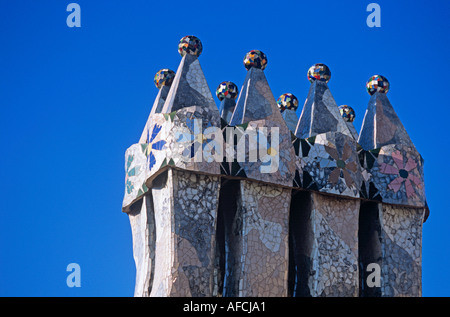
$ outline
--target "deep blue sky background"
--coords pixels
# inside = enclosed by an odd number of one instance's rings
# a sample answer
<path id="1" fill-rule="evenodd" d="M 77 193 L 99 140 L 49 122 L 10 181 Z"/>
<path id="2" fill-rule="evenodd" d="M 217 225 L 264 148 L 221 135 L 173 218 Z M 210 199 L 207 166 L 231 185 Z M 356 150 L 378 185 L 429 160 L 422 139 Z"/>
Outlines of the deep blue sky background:
<path id="1" fill-rule="evenodd" d="M 68 0 L 0 0 L 0 177 L 0 296 L 133 296 L 135 273 L 129 219 L 121 210 L 124 187 L 124 151 L 138 141 L 157 92 L 153 82 L 154 75 L 161 67 L 176 70 L 181 59 L 177 51 L 178 40 L 185 35 L 196 35 L 202 40 L 204 48 L 200 61 L 212 92 L 223 80 L 232 80 L 241 88 L 246 72 L 241 62 L 246 52 L 257 48 L 266 53 L 269 62 L 265 72 L 275 97 L 287 92 L 295 93 L 302 106 L 309 88 L 305 73 L 313 63 L 326 63 L 333 72 L 329 86 L 337 104 L 350 104 L 356 111 L 355 127 L 359 130 L 369 98 L 364 84 L 371 75 L 382 74 L 390 80 L 391 88 L 388 97 L 425 161 L 425 185 L 431 214 L 423 229 L 423 296 L 450 296 L 450 216 L 448 211 L 449 151 L 449 55 L 450 1 L 327 0 L 319 1 L 98 1 L 77 0 L 81 10 L 81 28 L 69 28 L 66 24 Z M 66 287 L 66 265 L 76 261 L 81 267 L 81 288 Z M 381 28 L 368 28 L 366 7 L 371 1 L 381 5 Z"/>

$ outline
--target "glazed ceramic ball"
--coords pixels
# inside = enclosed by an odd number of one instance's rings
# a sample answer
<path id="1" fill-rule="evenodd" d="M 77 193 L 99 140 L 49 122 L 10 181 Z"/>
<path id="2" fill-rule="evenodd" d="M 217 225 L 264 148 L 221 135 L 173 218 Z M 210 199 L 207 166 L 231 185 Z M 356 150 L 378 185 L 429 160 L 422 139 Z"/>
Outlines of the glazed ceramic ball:
<path id="1" fill-rule="evenodd" d="M 220 83 L 216 90 L 216 94 L 219 100 L 221 101 L 225 99 L 236 99 L 238 95 L 238 88 L 233 82 L 227 81 L 223 81 L 225 82 Z"/>
<path id="2" fill-rule="evenodd" d="M 377 92 L 386 93 L 389 91 L 390 85 L 388 80 L 384 77 L 380 75 L 375 75 L 371 77 L 370 77 L 366 84 L 366 88 L 368 93 L 371 95 L 375 94 Z"/>
<path id="3" fill-rule="evenodd" d="M 156 73 L 154 78 L 154 82 L 157 88 L 160 89 L 164 86 L 170 86 L 172 83 L 175 76 L 175 72 L 169 69 L 162 69 Z"/>
<path id="4" fill-rule="evenodd" d="M 267 64 L 267 58 L 265 54 L 261 51 L 257 50 L 251 50 L 251 51 L 247 53 L 244 59 L 244 65 L 247 70 L 250 70 L 252 67 L 257 68 L 263 70 L 266 68 Z"/>
<path id="5" fill-rule="evenodd" d="M 277 101 L 277 104 L 281 112 L 282 112 L 287 109 L 290 110 L 297 110 L 298 106 L 298 100 L 295 95 L 294 95 L 290 93 L 285 93 L 280 96 Z"/>
<path id="6" fill-rule="evenodd" d="M 324 64 L 319 63 L 310 67 L 307 74 L 308 80 L 312 83 L 317 80 L 322 81 L 328 83 L 331 77 L 331 72 L 329 68 Z"/>
<path id="7" fill-rule="evenodd" d="M 191 36 L 186 36 L 181 39 L 178 46 L 178 50 L 181 56 L 188 54 L 197 56 L 197 57 L 201 55 L 203 47 L 202 48 L 202 43 L 197 37 L 190 35 Z"/>
<path id="8" fill-rule="evenodd" d="M 343 117 L 346 122 L 353 122 L 355 118 L 355 112 L 353 108 L 347 105 L 341 105 L 339 108 L 341 116 Z"/>

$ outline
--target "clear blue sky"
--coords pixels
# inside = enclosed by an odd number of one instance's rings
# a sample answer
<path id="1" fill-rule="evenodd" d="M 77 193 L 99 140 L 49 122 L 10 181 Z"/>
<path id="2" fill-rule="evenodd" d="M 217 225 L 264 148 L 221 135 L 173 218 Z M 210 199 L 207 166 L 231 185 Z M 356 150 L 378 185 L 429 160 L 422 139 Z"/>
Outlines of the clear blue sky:
<path id="1" fill-rule="evenodd" d="M 356 110 L 355 127 L 359 130 L 369 98 L 364 84 L 371 75 L 383 74 L 392 84 L 388 96 L 425 162 L 425 186 L 431 214 L 423 229 L 423 296 L 450 296 L 450 214 L 448 209 L 449 149 L 449 55 L 450 1 L 327 0 L 321 1 L 138 1 L 75 0 L 81 7 L 81 28 L 69 28 L 66 24 L 68 0 L 0 0 L 0 119 L 1 168 L 0 197 L 0 296 L 133 296 L 135 275 L 129 219 L 121 210 L 124 187 L 124 151 L 138 140 L 157 93 L 153 80 L 154 74 L 161 68 L 177 69 L 180 59 L 177 49 L 179 39 L 185 35 L 197 35 L 202 41 L 204 47 L 200 62 L 212 92 L 223 80 L 231 80 L 241 87 L 246 74 L 242 61 L 246 51 L 260 48 L 269 58 L 265 72 L 275 97 L 287 92 L 295 93 L 302 106 L 309 88 L 305 73 L 313 63 L 326 63 L 333 73 L 329 86 L 338 104 L 348 104 Z M 81 266 L 81 288 L 66 287 L 66 267 L 73 261 Z M 381 5 L 381 28 L 368 28 L 366 7 L 371 1 Z"/>

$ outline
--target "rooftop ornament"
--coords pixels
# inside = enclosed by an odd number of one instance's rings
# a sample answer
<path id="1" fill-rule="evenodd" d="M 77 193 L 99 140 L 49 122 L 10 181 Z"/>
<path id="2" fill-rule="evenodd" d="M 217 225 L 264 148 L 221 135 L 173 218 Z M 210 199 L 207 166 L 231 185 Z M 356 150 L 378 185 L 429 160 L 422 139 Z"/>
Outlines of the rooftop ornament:
<path id="1" fill-rule="evenodd" d="M 216 90 L 216 95 L 221 102 L 225 99 L 236 99 L 238 95 L 238 88 L 233 82 L 227 81 L 223 81 L 225 82 L 220 83 Z"/>
<path id="2" fill-rule="evenodd" d="M 375 75 L 371 77 L 370 77 L 366 84 L 366 88 L 369 94 L 372 95 L 376 93 L 376 92 L 385 93 L 385 94 L 389 91 L 390 87 L 389 81 L 384 77 L 380 75 Z"/>
<path id="3" fill-rule="evenodd" d="M 257 50 L 251 50 L 251 51 L 247 53 L 244 59 L 244 65 L 247 70 L 250 70 L 253 66 L 253 68 L 257 68 L 263 70 L 266 68 L 267 64 L 267 58 L 265 54 L 261 51 Z"/>
<path id="4" fill-rule="evenodd" d="M 341 115 L 347 123 L 348 122 L 353 122 L 355 118 L 355 112 L 353 108 L 347 105 L 341 105 L 339 108 Z"/>
<path id="5" fill-rule="evenodd" d="M 281 113 L 287 109 L 296 111 L 298 107 L 298 100 L 296 96 L 290 93 L 285 93 L 280 96 L 277 101 L 278 108 L 279 108 Z"/>
<path id="6" fill-rule="evenodd" d="M 331 77 L 331 72 L 327 65 L 319 63 L 310 67 L 307 74 L 308 80 L 312 83 L 317 80 L 328 83 Z"/>
<path id="7" fill-rule="evenodd" d="M 169 69 L 161 69 L 156 73 L 154 78 L 154 82 L 157 88 L 160 89 L 164 86 L 170 86 L 172 83 L 175 76 L 175 72 Z"/>
<path id="8" fill-rule="evenodd" d="M 198 57 L 201 55 L 202 51 L 203 48 L 202 43 L 196 36 L 188 35 L 190 36 L 186 36 L 181 39 L 178 46 L 178 50 L 181 56 L 185 56 L 187 54 L 193 55 Z"/>

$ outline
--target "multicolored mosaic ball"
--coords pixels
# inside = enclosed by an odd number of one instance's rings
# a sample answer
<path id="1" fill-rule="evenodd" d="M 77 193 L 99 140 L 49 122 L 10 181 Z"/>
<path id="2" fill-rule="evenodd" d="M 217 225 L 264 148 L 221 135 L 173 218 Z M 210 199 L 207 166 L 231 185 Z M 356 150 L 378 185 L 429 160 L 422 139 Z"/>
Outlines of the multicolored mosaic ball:
<path id="1" fill-rule="evenodd" d="M 216 94 L 219 100 L 221 101 L 225 99 L 225 98 L 230 99 L 236 99 L 238 95 L 238 88 L 233 82 L 227 81 L 223 81 L 225 82 L 220 83 L 217 89 L 216 90 Z"/>
<path id="2" fill-rule="evenodd" d="M 285 93 L 280 96 L 277 101 L 277 104 L 281 112 L 282 112 L 287 109 L 290 110 L 297 110 L 298 106 L 298 100 L 296 96 L 290 93 Z"/>
<path id="3" fill-rule="evenodd" d="M 202 51 L 203 48 L 202 43 L 197 37 L 190 35 L 191 36 L 186 36 L 181 39 L 178 46 L 178 50 L 181 56 L 188 54 L 197 56 L 197 57 L 201 55 Z"/>
<path id="4" fill-rule="evenodd" d="M 353 122 L 355 118 L 355 112 L 353 108 L 347 105 L 340 105 L 339 108 L 341 116 L 343 117 L 346 122 Z"/>
<path id="5" fill-rule="evenodd" d="M 250 70 L 252 67 L 257 68 L 263 70 L 266 68 L 267 64 L 267 58 L 265 54 L 261 51 L 257 50 L 251 50 L 251 51 L 247 53 L 244 59 L 244 65 L 247 70 Z"/>
<path id="6" fill-rule="evenodd" d="M 369 94 L 372 95 L 376 93 L 377 92 L 386 93 L 389 91 L 390 85 L 388 80 L 384 77 L 380 75 L 375 75 L 371 77 L 370 77 L 366 84 L 366 88 Z"/>
<path id="7" fill-rule="evenodd" d="M 156 73 L 154 78 L 154 82 L 157 88 L 160 89 L 164 86 L 170 86 L 172 83 L 175 76 L 175 72 L 169 69 L 162 69 Z"/>
<path id="8" fill-rule="evenodd" d="M 307 74 L 308 80 L 312 83 L 316 80 L 323 81 L 327 83 L 330 80 L 331 76 L 331 72 L 329 68 L 324 64 L 319 63 L 310 67 Z"/>

